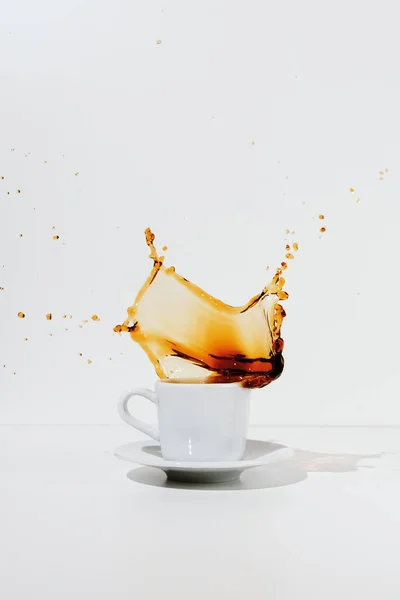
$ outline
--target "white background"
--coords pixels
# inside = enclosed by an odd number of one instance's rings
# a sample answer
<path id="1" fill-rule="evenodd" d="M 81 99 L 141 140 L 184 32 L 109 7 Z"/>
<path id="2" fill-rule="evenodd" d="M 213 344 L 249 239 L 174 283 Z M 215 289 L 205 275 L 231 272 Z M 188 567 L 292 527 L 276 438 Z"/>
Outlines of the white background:
<path id="1" fill-rule="evenodd" d="M 105 426 L 12 426 L 0 428 L 0 516 L 2 539 L 0 547 L 2 597 L 8 600 L 68 600 L 153 599 L 180 600 L 203 600 L 207 598 L 297 600 L 378 599 L 399 600 L 398 540 L 400 535 L 399 504 L 399 430 L 395 428 L 302 428 L 256 427 L 249 432 L 258 439 L 280 439 L 294 449 L 293 459 L 246 471 L 238 482 L 204 485 L 168 481 L 161 471 L 118 460 L 111 454 L 115 445 L 138 439 L 141 435 L 125 425 Z"/>
<path id="2" fill-rule="evenodd" d="M 400 424 L 398 345 L 400 322 L 397 300 L 399 203 L 400 89 L 398 21 L 395 2 L 216 0 L 193 1 L 3 0 L 0 4 L 0 177 L 0 259 L 0 373 L 0 420 L 4 423 L 117 423 L 115 400 L 124 388 L 152 384 L 156 376 L 143 353 L 127 336 L 114 335 L 111 328 L 122 319 L 151 268 L 142 230 L 151 225 L 159 246 L 168 245 L 167 263 L 175 265 L 178 272 L 229 304 L 242 304 L 268 282 L 267 264 L 274 268 L 283 259 L 286 229 L 295 230 L 300 249 L 287 274 L 287 317 L 284 326 L 286 368 L 281 380 L 254 394 L 252 421 L 259 424 Z M 319 240 L 319 213 L 325 214 L 326 234 Z M 151 419 L 152 409 L 140 404 L 138 413 Z M 94 312 L 102 319 L 97 324 L 89 319 Z"/>

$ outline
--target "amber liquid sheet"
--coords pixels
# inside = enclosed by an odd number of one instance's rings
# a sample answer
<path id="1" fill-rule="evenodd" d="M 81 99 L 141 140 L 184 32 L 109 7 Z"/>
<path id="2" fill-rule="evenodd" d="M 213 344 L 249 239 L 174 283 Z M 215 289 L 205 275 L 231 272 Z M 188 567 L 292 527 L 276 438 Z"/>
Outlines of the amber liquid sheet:
<path id="1" fill-rule="evenodd" d="M 278 269 L 270 283 L 244 306 L 232 307 L 211 296 L 201 289 L 175 272 L 174 267 L 164 267 L 164 256 L 159 257 L 154 245 L 154 234 L 148 228 L 145 233 L 153 265 L 150 275 L 138 294 L 134 303 L 128 310 L 128 317 L 123 324 L 113 328 L 117 332 L 129 332 L 132 339 L 143 348 L 160 378 L 176 382 L 218 383 L 237 382 L 246 387 L 263 387 L 280 376 L 284 366 L 282 352 L 284 343 L 281 337 L 281 326 L 285 313 L 278 301 L 289 297 L 283 289 L 285 281 L 282 276 L 282 270 Z"/>

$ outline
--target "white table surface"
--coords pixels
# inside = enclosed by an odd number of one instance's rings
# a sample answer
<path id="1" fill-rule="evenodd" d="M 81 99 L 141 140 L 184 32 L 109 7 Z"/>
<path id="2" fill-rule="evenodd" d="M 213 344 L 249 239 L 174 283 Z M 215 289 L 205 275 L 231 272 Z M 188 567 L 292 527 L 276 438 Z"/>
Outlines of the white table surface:
<path id="1" fill-rule="evenodd" d="M 111 454 L 115 446 L 139 438 L 129 426 L 0 426 L 0 596 L 6 600 L 117 600 L 236 598 L 253 597 L 277 600 L 400 599 L 400 430 L 396 428 L 252 428 L 252 438 L 275 440 L 297 449 L 290 462 L 246 472 L 239 483 L 199 487 L 167 482 L 161 472 L 120 461 Z"/>

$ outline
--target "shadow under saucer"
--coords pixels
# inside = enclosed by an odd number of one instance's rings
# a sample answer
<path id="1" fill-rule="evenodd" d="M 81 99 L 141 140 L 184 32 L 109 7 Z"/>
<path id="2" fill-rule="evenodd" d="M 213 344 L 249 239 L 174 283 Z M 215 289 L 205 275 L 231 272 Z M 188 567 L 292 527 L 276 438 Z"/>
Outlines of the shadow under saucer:
<path id="1" fill-rule="evenodd" d="M 146 485 L 167 488 L 205 490 L 213 491 L 222 490 L 252 490 L 286 486 L 304 481 L 307 477 L 306 473 L 283 463 L 278 464 L 273 464 L 262 467 L 257 467 L 247 470 L 238 478 L 233 481 L 217 483 L 201 483 L 178 481 L 168 478 L 164 472 L 158 469 L 147 467 L 141 467 L 131 470 L 127 475 L 128 479 L 134 482 Z"/>

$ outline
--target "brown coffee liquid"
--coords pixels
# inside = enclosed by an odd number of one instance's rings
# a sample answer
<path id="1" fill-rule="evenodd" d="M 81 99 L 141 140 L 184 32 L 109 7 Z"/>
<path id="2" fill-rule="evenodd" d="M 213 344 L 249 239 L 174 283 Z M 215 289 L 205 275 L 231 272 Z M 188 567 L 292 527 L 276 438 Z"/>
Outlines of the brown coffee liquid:
<path id="1" fill-rule="evenodd" d="M 148 228 L 145 232 L 146 240 L 154 265 L 147 280 L 139 292 L 133 305 L 129 307 L 127 320 L 114 328 L 114 332 L 129 332 L 132 339 L 141 346 L 154 366 L 158 377 L 176 382 L 221 383 L 237 382 L 246 387 L 263 387 L 280 376 L 284 366 L 282 352 L 284 343 L 280 335 L 282 321 L 286 313 L 277 301 L 287 299 L 288 295 L 283 289 L 285 282 L 282 276 L 282 269 L 278 269 L 271 281 L 261 292 L 242 307 L 232 307 L 211 296 L 195 285 L 176 273 L 174 267 L 164 267 L 164 256 L 159 257 L 153 243 L 155 236 Z"/>

